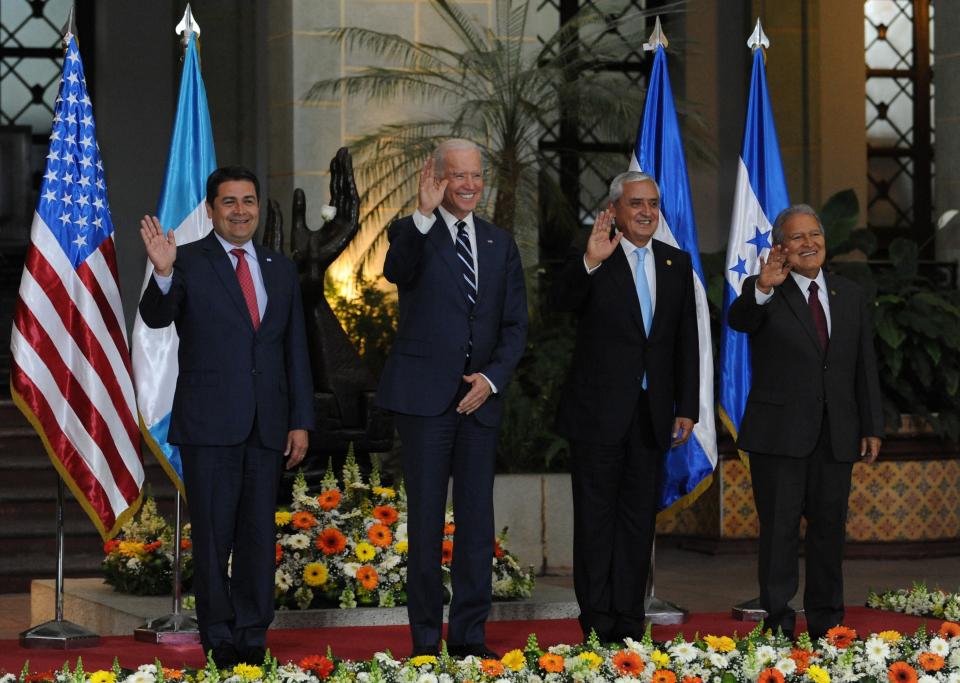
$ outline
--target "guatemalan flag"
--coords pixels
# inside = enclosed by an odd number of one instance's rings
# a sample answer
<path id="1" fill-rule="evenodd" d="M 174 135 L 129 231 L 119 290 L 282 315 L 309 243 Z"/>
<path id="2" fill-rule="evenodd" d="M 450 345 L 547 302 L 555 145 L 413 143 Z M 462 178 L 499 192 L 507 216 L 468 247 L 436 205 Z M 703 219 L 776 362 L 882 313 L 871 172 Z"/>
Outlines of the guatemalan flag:
<path id="1" fill-rule="evenodd" d="M 662 511 L 676 505 L 676 511 L 690 504 L 710 485 L 718 457 L 714 416 L 713 363 L 709 311 L 696 231 L 684 154 L 667 68 L 666 46 L 658 18 L 653 36 L 654 64 L 648 84 L 644 111 L 630 170 L 639 170 L 654 177 L 660 188 L 661 195 L 659 227 L 653 237 L 688 252 L 692 260 L 699 338 L 700 371 L 699 420 L 695 426 L 693 436 L 685 445 L 672 449 L 665 461 L 664 477 L 658 509 Z"/>
<path id="2" fill-rule="evenodd" d="M 740 293 L 742 284 L 746 277 L 759 272 L 759 256 L 771 248 L 772 225 L 778 213 L 789 206 L 788 196 L 771 105 L 766 82 L 763 46 L 769 45 L 758 20 L 757 27 L 747 44 L 754 50 L 750 91 L 732 215 L 726 261 L 723 307 L 723 320 L 720 344 L 720 372 L 719 413 L 726 428 L 733 436 L 737 435 L 751 385 L 749 340 L 746 334 L 731 329 L 727 323 L 727 310 Z"/>
<path id="3" fill-rule="evenodd" d="M 213 227 L 204 207 L 206 179 L 216 168 L 212 129 L 204 86 L 200 70 L 195 33 L 190 32 L 181 77 L 179 97 L 164 182 L 159 201 L 158 218 L 165 231 L 174 228 L 177 245 L 183 245 L 204 237 Z M 148 445 L 178 488 L 183 494 L 183 473 L 179 449 L 167 441 L 173 398 L 178 372 L 178 337 L 174 325 L 153 330 L 144 324 L 138 313 L 134 323 L 132 349 L 133 367 L 143 434 Z M 153 275 L 153 267 L 148 261 L 141 294 Z"/>
<path id="4" fill-rule="evenodd" d="M 53 465 L 105 540 L 112 538 L 139 507 L 144 478 L 134 390 L 118 278 L 113 226 L 107 199 L 104 171 L 96 139 L 96 128 L 76 39 L 69 33 L 65 36 L 66 50 L 38 206 L 34 214 L 11 334 L 11 397 L 39 435 Z"/>

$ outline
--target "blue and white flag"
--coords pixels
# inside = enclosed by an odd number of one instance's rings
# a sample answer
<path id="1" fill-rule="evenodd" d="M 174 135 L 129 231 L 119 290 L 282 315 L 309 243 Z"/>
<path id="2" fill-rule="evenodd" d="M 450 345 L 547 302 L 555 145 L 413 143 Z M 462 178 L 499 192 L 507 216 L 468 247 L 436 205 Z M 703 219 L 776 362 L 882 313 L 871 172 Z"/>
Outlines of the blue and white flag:
<path id="1" fill-rule="evenodd" d="M 164 182 L 159 201 L 158 218 L 164 230 L 173 228 L 177 245 L 183 245 L 200 239 L 213 228 L 205 209 L 205 185 L 207 178 L 216 168 L 212 129 L 204 86 L 200 70 L 195 34 L 191 32 L 185 56 L 176 115 Z M 132 346 L 132 365 L 141 419 L 141 428 L 147 443 L 177 487 L 183 492 L 183 473 L 179 450 L 166 441 L 178 371 L 178 336 L 173 325 L 160 329 L 151 329 L 144 324 L 138 313 L 134 324 Z M 153 275 L 153 266 L 148 262 L 141 294 Z"/>
<path id="2" fill-rule="evenodd" d="M 772 247 L 772 225 L 778 213 L 789 206 L 789 202 L 772 109 L 767 89 L 763 49 L 754 50 L 751 84 L 730 229 L 725 270 L 722 331 L 720 345 L 720 373 L 719 414 L 726 428 L 733 436 L 737 436 L 751 384 L 749 340 L 746 334 L 732 330 L 727 323 L 727 312 L 732 302 L 740 295 L 742 285 L 747 276 L 759 273 L 759 256 Z"/>
<path id="3" fill-rule="evenodd" d="M 644 112 L 630 170 L 640 170 L 655 178 L 661 193 L 659 226 L 653 237 L 688 252 L 692 260 L 699 339 L 700 382 L 699 403 L 699 418 L 692 437 L 685 445 L 672 449 L 665 461 L 664 477 L 658 508 L 661 512 L 676 505 L 677 510 L 689 505 L 710 485 L 718 457 L 714 414 L 713 365 L 710 319 L 684 154 L 667 68 L 666 51 L 661 43 L 655 47 L 654 63 L 647 90 Z"/>

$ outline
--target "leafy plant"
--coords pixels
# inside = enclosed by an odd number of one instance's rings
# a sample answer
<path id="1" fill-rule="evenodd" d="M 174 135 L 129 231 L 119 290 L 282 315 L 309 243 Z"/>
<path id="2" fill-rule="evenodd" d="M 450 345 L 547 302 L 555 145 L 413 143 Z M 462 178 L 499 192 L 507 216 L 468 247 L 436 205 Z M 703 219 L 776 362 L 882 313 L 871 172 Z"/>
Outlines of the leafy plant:
<path id="1" fill-rule="evenodd" d="M 351 297 L 330 288 L 326 294 L 332 309 L 373 377 L 379 378 L 394 338 L 397 327 L 398 313 L 396 300 L 386 291 L 371 280 L 361 277 L 356 282 L 357 296 Z"/>

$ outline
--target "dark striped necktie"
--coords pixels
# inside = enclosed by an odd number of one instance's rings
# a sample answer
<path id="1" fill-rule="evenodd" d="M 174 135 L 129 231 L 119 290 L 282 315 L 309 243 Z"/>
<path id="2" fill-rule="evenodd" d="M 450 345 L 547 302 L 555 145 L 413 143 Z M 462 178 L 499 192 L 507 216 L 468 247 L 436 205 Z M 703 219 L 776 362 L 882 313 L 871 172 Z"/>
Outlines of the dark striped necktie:
<path id="1" fill-rule="evenodd" d="M 464 290 L 467 298 L 471 305 L 476 304 L 477 292 L 477 282 L 475 264 L 469 238 L 466 229 L 466 223 L 461 220 L 455 224 L 457 228 L 456 243 L 456 250 L 461 266 L 462 275 L 464 282 Z"/>

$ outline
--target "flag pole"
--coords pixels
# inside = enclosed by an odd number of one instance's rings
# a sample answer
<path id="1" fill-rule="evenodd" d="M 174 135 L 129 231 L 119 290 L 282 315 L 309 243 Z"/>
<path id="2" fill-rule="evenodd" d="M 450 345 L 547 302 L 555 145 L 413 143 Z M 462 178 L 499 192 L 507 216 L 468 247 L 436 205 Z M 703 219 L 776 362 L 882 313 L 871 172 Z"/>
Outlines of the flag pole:
<path id="1" fill-rule="evenodd" d="M 173 557 L 172 594 L 172 610 L 170 614 L 151 620 L 134 630 L 134 639 L 138 641 L 162 644 L 190 644 L 200 642 L 198 623 L 195 616 L 182 613 L 182 512 L 183 502 L 179 487 L 177 487 L 176 498 Z M 181 38 L 182 49 L 185 57 L 191 31 L 199 38 L 200 30 L 193 17 L 189 3 L 187 3 L 183 17 L 174 32 Z"/>
<path id="2" fill-rule="evenodd" d="M 56 527 L 55 615 L 53 620 L 32 627 L 19 634 L 20 647 L 34 649 L 69 649 L 94 647 L 100 644 L 100 636 L 80 625 L 64 620 L 64 482 L 60 474 L 56 473 L 57 482 Z M 67 20 L 62 30 L 64 52 L 66 53 L 70 38 L 76 35 L 75 6 L 71 4 Z"/>

